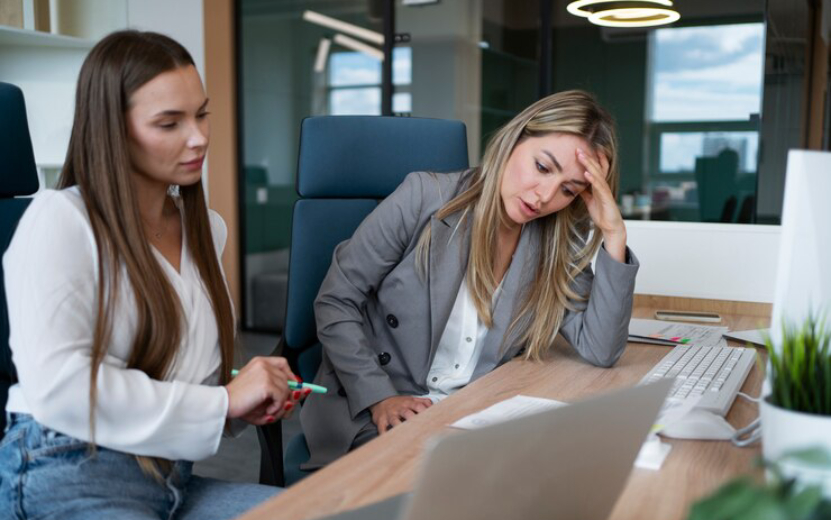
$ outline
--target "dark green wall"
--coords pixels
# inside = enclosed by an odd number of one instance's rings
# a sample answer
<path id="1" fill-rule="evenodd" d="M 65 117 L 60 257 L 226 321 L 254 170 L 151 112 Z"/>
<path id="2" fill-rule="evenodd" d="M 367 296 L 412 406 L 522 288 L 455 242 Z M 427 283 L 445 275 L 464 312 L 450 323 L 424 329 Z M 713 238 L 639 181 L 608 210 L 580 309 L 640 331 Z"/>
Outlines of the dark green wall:
<path id="1" fill-rule="evenodd" d="M 553 34 L 553 52 L 552 83 L 554 91 L 573 89 L 583 89 L 595 94 L 601 103 L 613 116 L 617 122 L 620 148 L 621 194 L 642 189 L 642 181 L 644 169 L 645 115 L 646 93 L 647 41 L 645 35 L 641 39 L 616 42 L 603 42 L 599 28 L 586 26 L 580 27 L 558 28 Z"/>

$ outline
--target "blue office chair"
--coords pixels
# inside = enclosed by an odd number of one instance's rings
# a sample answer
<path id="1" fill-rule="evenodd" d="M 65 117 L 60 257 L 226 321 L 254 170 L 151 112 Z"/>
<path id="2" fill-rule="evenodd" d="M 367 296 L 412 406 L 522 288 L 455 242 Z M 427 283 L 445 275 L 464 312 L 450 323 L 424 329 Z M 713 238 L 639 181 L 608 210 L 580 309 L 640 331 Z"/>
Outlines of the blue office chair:
<path id="1" fill-rule="evenodd" d="M 13 85 L 0 82 L 0 255 L 5 253 L 18 223 L 31 199 L 19 198 L 14 197 L 34 194 L 38 188 L 38 181 L 32 145 L 29 132 L 23 95 L 20 89 Z M 2 267 L 0 263 L 0 406 L 4 412 L 8 397 L 9 388 L 17 381 L 16 371 L 12 361 L 9 345 L 9 324 Z M 6 422 L 5 412 L 0 414 L 0 438 L 2 438 Z"/>
<path id="2" fill-rule="evenodd" d="M 468 156 L 465 125 L 461 122 L 432 119 L 361 116 L 325 116 L 304 119 L 301 126 L 297 189 L 300 199 L 294 204 L 289 266 L 285 328 L 277 351 L 289 359 L 293 370 L 306 381 L 313 380 L 321 360 L 321 346 L 317 339 L 313 303 L 330 265 L 335 246 L 350 237 L 363 219 L 413 171 L 451 172 L 468 168 Z M 262 452 L 260 479 L 262 483 L 274 485 L 293 484 L 309 474 L 298 467 L 310 458 L 305 438 L 302 434 L 290 440 L 283 460 L 281 425 L 277 424 L 258 428 Z"/>

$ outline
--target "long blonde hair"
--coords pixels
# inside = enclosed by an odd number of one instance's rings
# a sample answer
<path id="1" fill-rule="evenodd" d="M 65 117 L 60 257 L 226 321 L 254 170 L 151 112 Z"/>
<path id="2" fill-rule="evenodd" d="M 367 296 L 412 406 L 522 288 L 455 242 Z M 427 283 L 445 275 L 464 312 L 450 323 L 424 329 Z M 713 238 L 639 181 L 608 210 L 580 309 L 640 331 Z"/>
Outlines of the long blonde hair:
<path id="1" fill-rule="evenodd" d="M 98 388 L 97 375 L 110 344 L 115 304 L 118 300 L 121 265 L 134 291 L 137 322 L 127 367 L 141 370 L 154 379 L 162 380 L 169 374 L 181 342 L 183 316 L 180 301 L 146 239 L 132 182 L 131 164 L 128 150 L 126 114 L 131 95 L 144 84 L 164 72 L 193 64 L 191 56 L 180 44 L 165 36 L 153 32 L 121 31 L 106 36 L 93 48 L 82 66 L 78 80 L 74 120 L 69 146 L 59 185 L 61 189 L 77 185 L 84 200 L 97 246 L 98 267 L 97 310 L 91 357 L 89 422 L 94 451 L 95 414 Z M 235 337 L 232 307 L 215 250 L 202 183 L 198 182 L 179 189 L 184 209 L 186 242 L 208 293 L 217 322 L 221 358 L 220 383 L 230 381 Z M 157 478 L 169 467 L 169 461 L 138 456 L 139 463 L 145 472 Z"/>
<path id="2" fill-rule="evenodd" d="M 555 133 L 569 134 L 583 138 L 596 153 L 605 155 L 609 161 L 608 183 L 616 198 L 619 183 L 617 138 L 613 119 L 590 94 L 576 89 L 558 93 L 537 101 L 500 129 L 489 141 L 480 167 L 473 169 L 467 188 L 441 208 L 435 216 L 440 220 L 460 211 L 460 225 L 470 226 L 470 251 L 466 271 L 466 282 L 481 321 L 488 327 L 492 326 L 492 296 L 498 285 L 494 269 L 498 229 L 508 218 L 501 197 L 500 190 L 506 165 L 513 150 L 523 139 Z M 526 346 L 525 358 L 539 360 L 552 344 L 560 328 L 566 309 L 574 310 L 573 301 L 585 301 L 586 297 L 572 289 L 575 279 L 591 261 L 600 246 L 602 238 L 598 233 L 590 233 L 592 225 L 587 209 L 581 198 L 577 197 L 571 204 L 554 214 L 538 219 L 540 227 L 539 255 L 533 280 L 525 292 L 525 296 L 509 327 L 509 331 L 518 333 L 518 341 Z M 426 270 L 431 228 L 427 226 L 420 236 L 416 254 L 418 270 L 423 274 Z"/>

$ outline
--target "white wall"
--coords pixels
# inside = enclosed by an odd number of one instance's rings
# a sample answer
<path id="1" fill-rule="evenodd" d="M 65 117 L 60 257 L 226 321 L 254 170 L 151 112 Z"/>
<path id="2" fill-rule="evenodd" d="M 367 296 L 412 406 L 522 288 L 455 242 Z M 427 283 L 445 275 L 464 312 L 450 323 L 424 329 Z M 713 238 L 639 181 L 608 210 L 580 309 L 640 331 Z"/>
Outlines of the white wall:
<path id="1" fill-rule="evenodd" d="M 74 112 L 74 98 L 77 76 L 88 49 L 82 48 L 36 47 L 18 46 L 0 46 L 0 80 L 15 84 L 22 90 L 26 101 L 28 123 L 37 165 L 57 167 L 63 164 L 69 140 Z"/>
<path id="2" fill-rule="evenodd" d="M 127 0 L 127 21 L 128 27 L 142 30 L 149 30 L 165 34 L 173 38 L 183 45 L 191 54 L 196 64 L 200 74 L 204 79 L 205 49 L 204 20 L 203 0 Z"/>
<path id="3" fill-rule="evenodd" d="M 641 264 L 636 283 L 636 293 L 699 298 L 756 302 L 772 302 L 774 298 L 775 282 L 779 251 L 780 226 L 627 221 L 628 243 Z"/>

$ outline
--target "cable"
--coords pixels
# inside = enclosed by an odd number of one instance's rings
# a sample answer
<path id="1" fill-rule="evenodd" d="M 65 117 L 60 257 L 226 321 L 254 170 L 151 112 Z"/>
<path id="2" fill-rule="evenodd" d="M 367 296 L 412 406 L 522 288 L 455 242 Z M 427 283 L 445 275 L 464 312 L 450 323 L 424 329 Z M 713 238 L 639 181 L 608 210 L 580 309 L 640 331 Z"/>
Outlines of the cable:
<path id="1" fill-rule="evenodd" d="M 743 392 L 738 392 L 737 395 L 742 397 L 750 401 L 755 403 L 759 403 L 761 399 L 761 395 L 760 397 L 755 397 L 755 398 Z"/>

